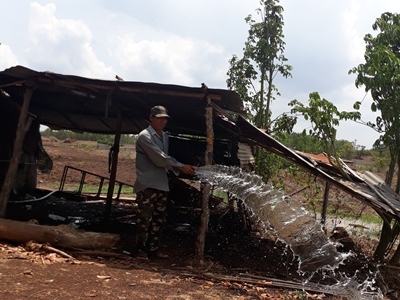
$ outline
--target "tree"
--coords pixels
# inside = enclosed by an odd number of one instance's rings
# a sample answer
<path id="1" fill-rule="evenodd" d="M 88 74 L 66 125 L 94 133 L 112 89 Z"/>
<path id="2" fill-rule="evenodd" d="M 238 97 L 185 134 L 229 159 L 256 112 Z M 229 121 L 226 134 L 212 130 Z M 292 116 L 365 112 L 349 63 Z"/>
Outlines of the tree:
<path id="1" fill-rule="evenodd" d="M 249 116 L 254 125 L 260 128 L 267 129 L 271 134 L 271 128 L 278 131 L 283 130 L 291 131 L 297 120 L 285 115 L 275 121 L 277 125 L 273 128 L 271 125 L 271 103 L 276 97 L 280 95 L 278 89 L 273 83 L 275 77 L 279 74 L 286 78 L 291 76 L 292 67 L 285 63 L 288 61 L 284 55 L 285 45 L 283 31 L 283 7 L 279 5 L 279 0 L 266 0 L 260 2 L 261 8 L 257 9 L 257 13 L 261 18 L 260 22 L 255 21 L 250 14 L 245 19 L 246 23 L 249 24 L 249 34 L 243 50 L 243 57 L 239 58 L 235 55 L 229 60 L 230 66 L 227 75 L 228 75 L 227 84 L 228 88 L 239 93 L 244 102 L 249 113 Z M 269 173 L 264 180 L 270 178 L 272 168 L 268 170 L 268 166 L 275 166 L 277 164 L 265 163 L 271 159 L 266 157 L 272 155 L 258 148 L 255 155 L 257 169 L 261 175 L 263 171 Z"/>
<path id="2" fill-rule="evenodd" d="M 373 30 L 380 31 L 375 38 L 369 33 L 363 38 L 366 43 L 365 57 L 365 62 L 350 70 L 349 73 L 355 73 L 357 76 L 355 81 L 356 87 L 364 86 L 366 91 L 371 93 L 372 99 L 371 109 L 373 112 L 380 111 L 380 115 L 376 117 L 376 122 L 367 124 L 382 134 L 375 145 L 381 144 L 388 148 L 390 153 L 391 159 L 389 165 L 389 169 L 385 180 L 387 184 L 391 185 L 393 181 L 395 170 L 399 168 L 400 160 L 400 116 L 398 112 L 400 111 L 400 14 L 384 13 L 376 21 L 372 26 Z M 400 190 L 400 173 L 398 173 L 396 189 L 397 194 Z M 362 102 L 356 102 L 354 106 L 358 109 Z"/>
<path id="3" fill-rule="evenodd" d="M 240 59 L 234 54 L 230 61 L 230 68 L 227 74 L 228 75 L 227 84 L 228 88 L 237 91 L 245 102 L 246 106 L 250 113 L 255 126 L 262 128 L 269 129 L 271 115 L 270 106 L 276 95 L 280 95 L 278 90 L 273 82 L 276 75 L 280 74 L 286 78 L 291 76 L 292 67 L 286 64 L 287 59 L 284 55 L 285 45 L 283 31 L 283 7 L 278 4 L 280 0 L 268 0 L 259 2 L 262 8 L 256 10 L 262 20 L 259 22 L 254 21 L 251 14 L 244 19 L 250 26 L 248 39 L 243 50 L 243 57 Z"/>
<path id="4" fill-rule="evenodd" d="M 355 121 L 360 119 L 360 112 L 347 112 L 345 111 L 339 112 L 335 105 L 324 98 L 321 99 L 320 95 L 316 92 L 314 92 L 309 94 L 308 106 L 306 106 L 297 100 L 292 100 L 288 105 L 293 107 L 291 113 L 296 114 L 300 113 L 306 120 L 310 120 L 312 127 L 309 131 L 309 134 L 315 137 L 323 143 L 328 158 L 331 164 L 337 166 L 343 176 L 348 177 L 346 173 L 342 171 L 342 166 L 336 146 L 336 128 L 339 124 L 340 120 L 353 120 Z M 302 133 L 306 134 L 305 129 Z"/>
<path id="5" fill-rule="evenodd" d="M 349 73 L 353 73 L 357 75 L 355 82 L 356 87 L 364 86 L 366 92 L 370 92 L 373 101 L 371 105 L 371 110 L 375 112 L 379 111 L 380 115 L 376 119 L 375 123 L 368 123 L 369 126 L 382 133 L 375 145 L 381 144 L 389 149 L 390 157 L 389 169 L 386 176 L 385 181 L 390 186 L 394 178 L 395 170 L 399 170 L 400 164 L 400 80 L 400 15 L 387 12 L 381 15 L 372 26 L 373 30 L 379 31 L 375 38 L 372 34 L 365 35 L 364 40 L 366 44 L 366 48 L 364 56 L 366 62 L 350 70 Z M 391 218 L 379 213 L 384 221 L 379 244 L 374 254 L 375 259 L 382 260 L 388 247 L 397 236 L 400 231 L 400 226 L 396 221 L 391 228 Z M 398 247 L 396 252 L 392 259 L 393 264 L 400 262 L 400 248 Z M 400 172 L 397 172 L 397 182 L 395 190 L 398 194 L 400 189 Z M 361 103 L 356 101 L 355 108 L 359 108 Z"/>

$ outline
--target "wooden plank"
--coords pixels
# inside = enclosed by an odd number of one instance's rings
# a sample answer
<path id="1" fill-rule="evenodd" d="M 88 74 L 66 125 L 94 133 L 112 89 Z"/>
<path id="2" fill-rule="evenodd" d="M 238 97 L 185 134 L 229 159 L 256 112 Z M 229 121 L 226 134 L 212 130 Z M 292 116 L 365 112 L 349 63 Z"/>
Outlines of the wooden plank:
<path id="1" fill-rule="evenodd" d="M 13 148 L 13 152 L 9 166 L 6 175 L 5 179 L 1 188 L 0 195 L 0 217 L 4 218 L 5 217 L 8 199 L 14 182 L 18 167 L 19 162 L 23 151 L 23 145 L 25 136 L 29 129 L 32 122 L 32 117 L 29 116 L 28 112 L 31 99 L 33 92 L 31 88 L 25 88 L 23 105 L 21 109 Z"/>

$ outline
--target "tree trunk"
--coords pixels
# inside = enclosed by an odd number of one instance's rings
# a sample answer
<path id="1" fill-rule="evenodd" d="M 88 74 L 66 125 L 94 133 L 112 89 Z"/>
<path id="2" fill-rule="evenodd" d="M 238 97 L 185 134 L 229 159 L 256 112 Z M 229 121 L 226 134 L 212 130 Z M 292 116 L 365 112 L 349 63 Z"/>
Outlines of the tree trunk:
<path id="1" fill-rule="evenodd" d="M 398 155 L 397 158 L 397 171 L 398 169 L 397 175 L 397 179 L 395 191 L 398 195 L 400 191 L 400 155 Z"/>
<path id="2" fill-rule="evenodd" d="M 393 256 L 390 261 L 390 265 L 395 265 L 399 264 L 400 260 L 400 246 L 398 246 Z M 400 231 L 400 223 L 397 221 L 396 221 L 392 231 L 392 241 L 394 244 L 394 240 L 397 239 Z"/>
<path id="3" fill-rule="evenodd" d="M 379 243 L 375 251 L 373 256 L 375 260 L 379 261 L 383 261 L 384 259 L 387 247 L 392 240 L 392 229 L 390 225 L 390 219 L 386 218 L 385 216 L 381 215 L 383 222 L 380 238 Z"/>
<path id="4" fill-rule="evenodd" d="M 395 157 L 396 157 L 394 153 L 393 153 L 391 149 L 390 150 L 390 162 L 388 168 L 388 170 L 386 174 L 385 182 L 390 186 L 392 185 L 395 169 L 396 162 L 395 161 Z"/>
<path id="5" fill-rule="evenodd" d="M 34 241 L 40 243 L 48 243 L 53 246 L 65 248 L 92 249 L 111 249 L 116 246 L 119 241 L 120 243 L 120 235 L 116 234 L 79 231 L 71 228 L 65 225 L 53 226 L 47 226 L 13 220 L 0 218 L 0 240 L 6 240 L 11 242 L 24 243 L 31 241 Z"/>

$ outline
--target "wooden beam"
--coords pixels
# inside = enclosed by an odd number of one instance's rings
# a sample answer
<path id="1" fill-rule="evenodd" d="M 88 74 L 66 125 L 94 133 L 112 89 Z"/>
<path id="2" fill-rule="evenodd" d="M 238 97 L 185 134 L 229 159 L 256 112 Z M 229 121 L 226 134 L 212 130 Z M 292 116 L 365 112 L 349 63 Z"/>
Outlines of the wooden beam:
<path id="1" fill-rule="evenodd" d="M 122 118 L 120 110 L 118 108 L 118 120 L 117 124 L 116 129 L 112 154 L 111 167 L 109 186 L 108 188 L 106 204 L 105 206 L 104 219 L 105 221 L 109 220 L 111 213 L 112 203 L 114 191 L 116 177 L 118 160 L 119 149 L 121 133 L 122 122 Z"/>
<path id="2" fill-rule="evenodd" d="M 156 95 L 178 97 L 193 98 L 204 99 L 204 93 L 199 87 L 198 92 L 195 91 L 189 92 L 187 87 L 184 91 L 177 91 L 164 85 L 137 87 L 138 86 L 132 87 L 134 83 L 130 82 L 118 82 L 118 88 L 120 91 L 132 93 L 151 94 Z M 82 90 L 82 85 L 73 81 L 62 79 L 64 78 L 45 77 L 47 78 L 41 77 L 37 78 L 37 81 L 48 85 L 49 84 L 58 85 L 64 88 L 66 87 L 72 89 Z M 108 93 L 110 85 L 105 85 L 103 81 L 90 80 L 84 83 L 85 88 L 93 93 L 99 90 L 102 90 Z M 221 95 L 210 92 L 208 95 L 213 101 L 221 101 L 222 99 Z"/>
<path id="3" fill-rule="evenodd" d="M 5 179 L 1 188 L 0 195 L 0 217 L 4 218 L 6 214 L 7 205 L 11 190 L 14 183 L 15 177 L 18 169 L 18 165 L 23 151 L 23 145 L 26 133 L 29 129 L 32 122 L 32 117 L 29 116 L 28 112 L 31 99 L 33 92 L 31 88 L 26 87 L 24 93 L 23 105 L 22 106 L 16 131 L 16 136 L 14 141 L 13 152 L 9 166 L 6 175 Z"/>

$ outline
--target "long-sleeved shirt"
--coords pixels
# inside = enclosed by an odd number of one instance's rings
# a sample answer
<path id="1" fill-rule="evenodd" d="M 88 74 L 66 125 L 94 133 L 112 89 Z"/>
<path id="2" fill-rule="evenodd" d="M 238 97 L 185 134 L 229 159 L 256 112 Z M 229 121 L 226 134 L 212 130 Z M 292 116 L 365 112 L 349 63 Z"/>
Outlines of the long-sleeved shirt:
<path id="1" fill-rule="evenodd" d="M 175 166 L 183 166 L 183 164 L 179 162 L 174 158 L 168 155 L 168 148 L 169 144 L 168 135 L 163 131 L 161 136 L 157 134 L 150 124 L 148 127 L 139 133 L 136 144 L 136 172 L 137 178 L 134 187 L 136 193 L 148 188 L 152 188 L 164 191 L 169 191 L 169 185 L 167 173 L 168 170 L 173 171 L 176 175 L 178 172 L 172 168 Z"/>

